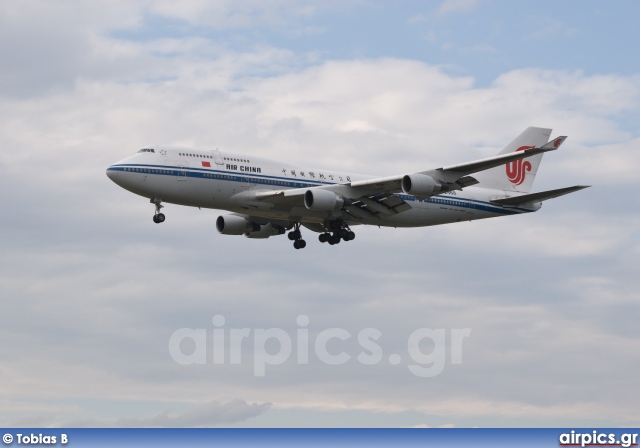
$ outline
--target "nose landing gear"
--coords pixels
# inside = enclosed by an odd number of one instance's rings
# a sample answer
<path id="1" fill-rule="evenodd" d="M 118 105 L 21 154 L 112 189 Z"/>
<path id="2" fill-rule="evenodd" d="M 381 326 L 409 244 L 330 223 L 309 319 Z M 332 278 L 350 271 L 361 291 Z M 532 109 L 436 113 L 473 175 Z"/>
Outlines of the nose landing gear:
<path id="1" fill-rule="evenodd" d="M 157 198 L 154 198 L 149 201 L 154 204 L 155 204 L 155 213 L 153 217 L 153 222 L 158 224 L 164 222 L 165 220 L 165 216 L 164 214 L 160 212 L 163 207 L 161 199 Z"/>

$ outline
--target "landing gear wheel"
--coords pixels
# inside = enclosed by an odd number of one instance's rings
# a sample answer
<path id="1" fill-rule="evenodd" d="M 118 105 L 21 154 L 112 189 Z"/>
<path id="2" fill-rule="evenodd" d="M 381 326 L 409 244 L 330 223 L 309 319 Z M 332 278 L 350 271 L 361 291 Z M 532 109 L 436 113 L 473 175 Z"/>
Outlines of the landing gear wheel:
<path id="1" fill-rule="evenodd" d="M 299 230 L 295 230 L 288 233 L 288 238 L 291 240 L 299 240 L 301 237 L 301 233 Z"/>
<path id="2" fill-rule="evenodd" d="M 337 220 L 327 221 L 323 225 L 327 233 L 324 233 L 327 235 L 326 240 L 324 238 L 322 235 L 319 237 L 321 242 L 327 241 L 331 245 L 339 244 L 341 240 L 346 242 L 355 239 L 355 234 L 349 227 L 348 223 L 341 219 L 335 219 Z"/>
<path id="3" fill-rule="evenodd" d="M 300 225 L 299 223 L 295 223 L 294 226 L 294 230 L 288 233 L 288 237 L 290 240 L 294 240 L 294 244 L 293 245 L 295 249 L 301 249 L 305 247 L 306 247 L 306 242 L 301 238 Z"/>
<path id="4" fill-rule="evenodd" d="M 326 233 L 321 233 L 318 238 L 321 243 L 324 243 L 328 241 L 330 237 L 330 234 Z"/>
<path id="5" fill-rule="evenodd" d="M 155 205 L 155 214 L 153 218 L 153 221 L 158 224 L 164 222 L 165 220 L 165 215 L 159 211 L 164 207 L 162 204 L 162 200 L 158 198 L 154 198 L 149 201 Z"/>

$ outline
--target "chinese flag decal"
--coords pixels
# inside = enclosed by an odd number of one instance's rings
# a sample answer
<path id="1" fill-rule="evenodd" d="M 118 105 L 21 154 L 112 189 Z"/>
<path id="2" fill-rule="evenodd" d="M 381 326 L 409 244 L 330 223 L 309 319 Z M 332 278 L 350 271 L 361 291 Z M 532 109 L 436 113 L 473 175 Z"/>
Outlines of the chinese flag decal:
<path id="1" fill-rule="evenodd" d="M 202 161 L 202 166 L 205 167 L 211 167 L 211 166 L 210 162 L 206 161 Z"/>

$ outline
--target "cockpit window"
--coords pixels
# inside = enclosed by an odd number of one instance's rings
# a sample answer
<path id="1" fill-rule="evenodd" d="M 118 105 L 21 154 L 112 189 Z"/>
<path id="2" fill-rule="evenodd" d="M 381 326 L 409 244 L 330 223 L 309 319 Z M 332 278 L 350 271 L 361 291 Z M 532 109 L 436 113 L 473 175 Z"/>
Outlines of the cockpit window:
<path id="1" fill-rule="evenodd" d="M 138 153 L 142 153 L 147 152 L 155 153 L 155 152 L 153 148 L 144 148 L 140 150 L 139 149 Z"/>

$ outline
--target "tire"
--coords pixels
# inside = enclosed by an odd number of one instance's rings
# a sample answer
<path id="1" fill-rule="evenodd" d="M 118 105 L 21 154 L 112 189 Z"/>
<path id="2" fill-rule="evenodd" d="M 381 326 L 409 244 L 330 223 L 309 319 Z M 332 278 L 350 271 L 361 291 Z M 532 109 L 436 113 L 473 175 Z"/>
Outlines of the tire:
<path id="1" fill-rule="evenodd" d="M 306 241 L 301 239 L 299 240 L 298 241 L 298 245 L 300 249 L 302 249 L 306 247 Z"/>
<path id="2" fill-rule="evenodd" d="M 299 240 L 295 240 L 293 244 L 294 248 L 296 249 L 300 249 L 299 242 Z"/>
<path id="3" fill-rule="evenodd" d="M 318 238 L 321 243 L 324 243 L 328 241 L 329 237 L 329 235 L 325 233 L 321 233 Z"/>
<path id="4" fill-rule="evenodd" d="M 356 235 L 355 234 L 353 231 L 349 231 L 348 234 L 348 239 L 349 241 L 354 240 Z"/>
<path id="5" fill-rule="evenodd" d="M 291 231 L 288 235 L 289 239 L 292 240 L 299 240 L 301 237 L 301 232 L 299 231 Z"/>
<path id="6" fill-rule="evenodd" d="M 160 223 L 164 222 L 166 218 L 164 214 L 160 213 L 157 216 L 158 223 Z"/>
<path id="7" fill-rule="evenodd" d="M 157 224 L 161 222 L 158 219 L 157 215 L 154 215 L 153 218 L 153 222 Z"/>

